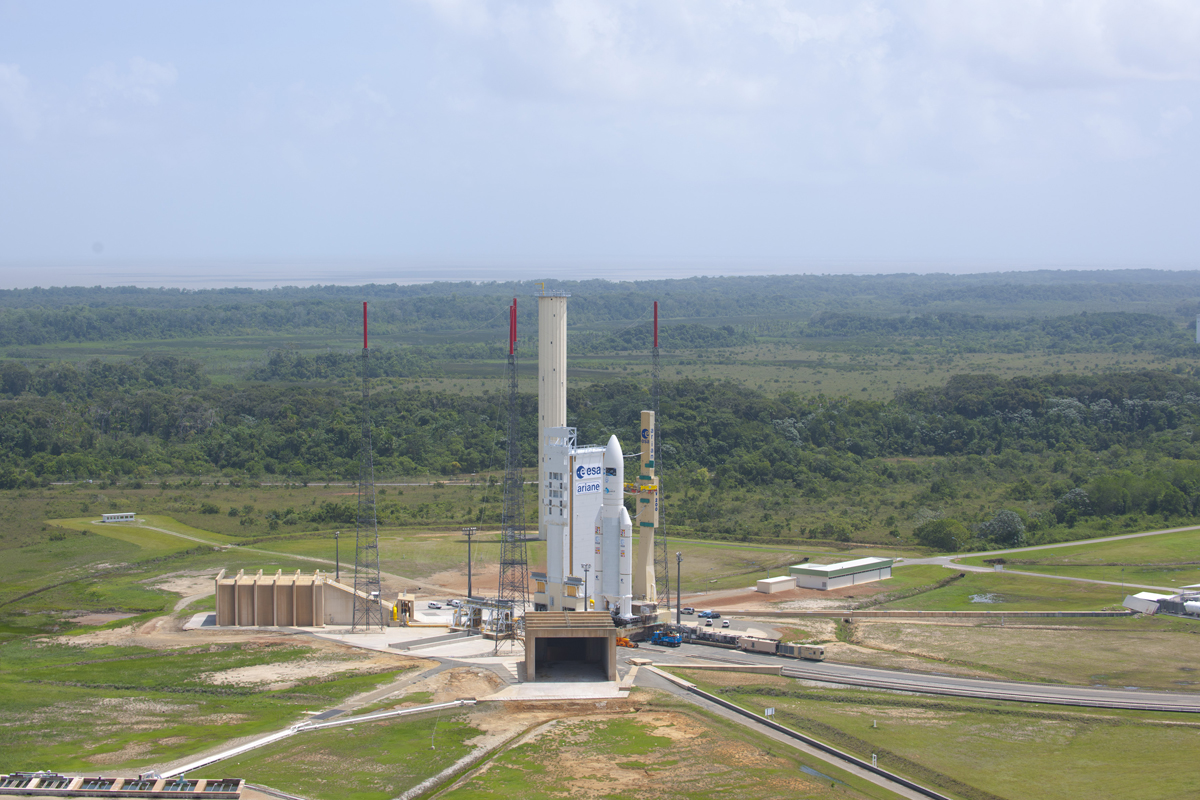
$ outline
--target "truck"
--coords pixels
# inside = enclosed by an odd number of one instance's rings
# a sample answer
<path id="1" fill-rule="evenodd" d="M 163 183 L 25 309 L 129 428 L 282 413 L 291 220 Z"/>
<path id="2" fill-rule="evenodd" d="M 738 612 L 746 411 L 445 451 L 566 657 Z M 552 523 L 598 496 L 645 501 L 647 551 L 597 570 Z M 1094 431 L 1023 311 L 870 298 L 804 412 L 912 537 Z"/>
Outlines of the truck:
<path id="1" fill-rule="evenodd" d="M 624 647 L 636 649 L 639 647 L 638 643 L 632 641 L 626 637 L 618 637 L 615 644 L 619 647 Z"/>
<path id="2" fill-rule="evenodd" d="M 667 647 L 679 647 L 682 642 L 682 636 L 678 633 L 672 633 L 661 631 L 654 631 L 649 643 Z"/>

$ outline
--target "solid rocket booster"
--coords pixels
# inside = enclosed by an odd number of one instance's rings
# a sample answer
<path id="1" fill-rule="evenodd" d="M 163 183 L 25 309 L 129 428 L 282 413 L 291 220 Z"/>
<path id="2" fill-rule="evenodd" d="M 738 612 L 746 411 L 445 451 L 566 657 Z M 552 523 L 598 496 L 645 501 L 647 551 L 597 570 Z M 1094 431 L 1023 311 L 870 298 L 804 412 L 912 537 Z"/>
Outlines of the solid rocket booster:
<path id="1" fill-rule="evenodd" d="M 595 562 L 597 566 L 596 581 L 602 595 L 609 601 L 611 607 L 617 607 L 621 616 L 631 616 L 633 559 L 632 546 L 632 522 L 623 504 L 624 476 L 623 454 L 617 438 L 614 434 L 608 441 L 603 458 L 602 503 L 596 518 Z"/>

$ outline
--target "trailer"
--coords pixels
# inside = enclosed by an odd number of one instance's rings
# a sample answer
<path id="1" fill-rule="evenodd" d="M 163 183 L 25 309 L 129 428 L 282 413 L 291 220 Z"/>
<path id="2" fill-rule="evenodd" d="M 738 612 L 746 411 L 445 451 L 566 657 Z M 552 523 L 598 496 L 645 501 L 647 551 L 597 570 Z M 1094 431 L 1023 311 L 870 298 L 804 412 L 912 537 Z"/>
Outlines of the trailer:
<path id="1" fill-rule="evenodd" d="M 776 654 L 780 642 L 776 640 L 746 635 L 738 638 L 737 643 L 738 649 L 750 652 L 754 652 L 770 654 Z"/>
<path id="2" fill-rule="evenodd" d="M 823 661 L 825 656 L 824 651 L 824 647 L 819 645 L 806 645 L 798 643 L 779 643 L 777 653 L 787 657 L 817 661 Z"/>

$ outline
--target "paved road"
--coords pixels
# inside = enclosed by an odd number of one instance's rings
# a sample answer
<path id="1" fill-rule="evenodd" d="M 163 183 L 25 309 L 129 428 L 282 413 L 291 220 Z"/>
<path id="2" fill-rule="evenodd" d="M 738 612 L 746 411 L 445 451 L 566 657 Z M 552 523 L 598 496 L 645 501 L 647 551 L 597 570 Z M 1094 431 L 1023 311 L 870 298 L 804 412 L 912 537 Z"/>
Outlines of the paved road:
<path id="1" fill-rule="evenodd" d="M 821 682 L 919 693 L 1065 705 L 1171 711 L 1200 713 L 1200 693 L 1155 691 L 1133 688 L 1121 689 L 967 678 L 935 673 L 922 673 L 827 662 L 811 662 L 697 645 L 685 645 L 671 652 L 654 652 L 652 656 L 657 666 L 721 663 L 756 665 L 766 664 L 781 666 L 785 676 Z"/>

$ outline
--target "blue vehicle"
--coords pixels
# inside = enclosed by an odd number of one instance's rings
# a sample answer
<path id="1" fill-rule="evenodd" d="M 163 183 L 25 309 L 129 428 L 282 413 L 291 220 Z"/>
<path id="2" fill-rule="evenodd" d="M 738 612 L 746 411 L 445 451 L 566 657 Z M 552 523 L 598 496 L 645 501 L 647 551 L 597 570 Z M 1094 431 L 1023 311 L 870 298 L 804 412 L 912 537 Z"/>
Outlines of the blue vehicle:
<path id="1" fill-rule="evenodd" d="M 649 643 L 667 647 L 679 647 L 682 642 L 682 638 L 680 634 L 676 633 L 668 633 L 661 631 L 654 631 Z"/>
<path id="2" fill-rule="evenodd" d="M 714 612 L 710 610 L 704 610 L 697 613 L 697 618 L 709 618 L 713 616 Z"/>

